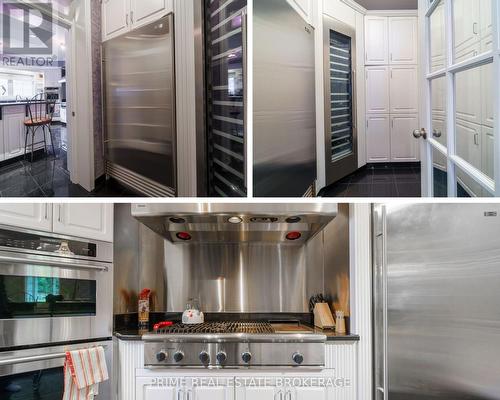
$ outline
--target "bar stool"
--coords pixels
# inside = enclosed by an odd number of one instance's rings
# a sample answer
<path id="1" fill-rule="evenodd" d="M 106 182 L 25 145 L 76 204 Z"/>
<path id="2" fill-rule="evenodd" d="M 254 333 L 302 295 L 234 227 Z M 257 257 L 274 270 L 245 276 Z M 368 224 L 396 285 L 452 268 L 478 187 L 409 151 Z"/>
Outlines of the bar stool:
<path id="1" fill-rule="evenodd" d="M 54 158 L 56 158 L 54 143 L 51 128 L 50 128 L 52 121 L 56 102 L 48 97 L 46 93 L 40 93 L 27 102 L 27 106 L 29 118 L 24 121 L 24 125 L 26 129 L 25 146 L 25 150 L 24 157 L 26 157 L 28 146 L 28 138 L 31 133 L 31 162 L 33 162 L 34 146 L 42 143 L 41 141 L 36 143 L 34 142 L 36 133 L 41 127 L 43 134 L 43 141 L 46 154 L 47 151 L 46 129 L 48 130 L 51 142 Z"/>

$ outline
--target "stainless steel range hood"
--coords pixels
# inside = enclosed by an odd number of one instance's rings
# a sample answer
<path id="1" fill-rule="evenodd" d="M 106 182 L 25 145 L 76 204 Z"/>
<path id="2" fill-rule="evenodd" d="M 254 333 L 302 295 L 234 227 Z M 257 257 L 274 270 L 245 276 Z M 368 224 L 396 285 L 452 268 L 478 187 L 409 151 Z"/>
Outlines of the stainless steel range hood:
<path id="1" fill-rule="evenodd" d="M 338 204 L 274 204 L 195 203 L 191 204 L 132 204 L 132 215 L 155 232 L 174 243 L 233 243 L 252 242 L 298 244 L 303 244 L 314 236 L 336 217 L 338 210 Z"/>

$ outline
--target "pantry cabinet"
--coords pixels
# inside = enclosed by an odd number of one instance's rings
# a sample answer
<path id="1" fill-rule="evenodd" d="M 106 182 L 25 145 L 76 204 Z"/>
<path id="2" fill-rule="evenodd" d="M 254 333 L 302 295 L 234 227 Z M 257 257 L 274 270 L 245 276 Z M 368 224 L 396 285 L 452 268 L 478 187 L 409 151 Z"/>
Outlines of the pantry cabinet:
<path id="1" fill-rule="evenodd" d="M 388 17 L 368 16 L 365 19 L 365 52 L 366 50 L 365 61 L 366 65 L 385 65 L 389 63 L 389 46 Z"/>
<path id="2" fill-rule="evenodd" d="M 366 138 L 367 146 L 367 160 L 369 163 L 384 162 L 390 162 L 390 117 L 387 115 L 368 115 L 367 120 Z"/>
<path id="3" fill-rule="evenodd" d="M 102 0 L 102 23 L 103 41 L 108 40 L 153 21 L 168 13 L 173 12 L 173 0 L 150 0 L 146 1 L 136 0 Z"/>
<path id="4" fill-rule="evenodd" d="M 11 226 L 72 236 L 109 242 L 113 242 L 113 204 L 99 204 L 95 203 L 79 204 L 70 203 L 60 204 L 53 204 L 41 203 L 37 204 L 29 203 L 21 203 L 17 204 L 0 204 L 0 220 L 1 224 Z"/>
<path id="5" fill-rule="evenodd" d="M 113 242 L 113 208 L 112 204 L 95 203 L 78 204 L 74 203 L 54 204 L 54 212 L 53 229 L 55 233 L 80 237 L 91 238 L 97 240 Z"/>
<path id="6" fill-rule="evenodd" d="M 366 112 L 369 114 L 388 114 L 390 111 L 390 91 L 389 70 L 389 66 L 370 66 L 366 68 Z"/>
<path id="7" fill-rule="evenodd" d="M 391 64 L 408 64 L 413 65 L 417 63 L 418 51 L 418 24 L 417 18 L 411 17 L 388 17 L 389 25 L 389 60 Z"/>
<path id="8" fill-rule="evenodd" d="M 390 66 L 390 112 L 393 114 L 401 113 L 410 114 L 418 114 L 418 71 L 417 67 L 407 66 Z"/>
<path id="9" fill-rule="evenodd" d="M 390 141 L 391 153 L 391 162 L 415 162 L 419 161 L 419 142 L 413 138 L 413 132 L 419 125 L 418 119 L 416 115 L 400 115 L 391 117 L 391 137 Z"/>
<path id="10" fill-rule="evenodd" d="M 366 50 L 366 59 L 365 63 L 366 77 L 366 142 L 367 162 L 372 163 L 399 162 L 418 162 L 420 158 L 418 143 L 412 136 L 413 131 L 419 127 L 418 117 L 419 113 L 418 52 L 418 19 L 412 15 L 378 15 L 369 15 L 365 16 Z"/>
<path id="11" fill-rule="evenodd" d="M 418 64 L 418 21 L 416 17 L 410 16 L 392 16 L 394 17 L 369 15 L 365 17 L 365 65 L 372 65 L 403 64 L 414 65 Z"/>
<path id="12" fill-rule="evenodd" d="M 52 232 L 52 204 L 32 203 L 20 203 L 14 204 L 0 203 L 0 223 L 3 225 L 12 226 L 22 228 L 47 231 Z"/>

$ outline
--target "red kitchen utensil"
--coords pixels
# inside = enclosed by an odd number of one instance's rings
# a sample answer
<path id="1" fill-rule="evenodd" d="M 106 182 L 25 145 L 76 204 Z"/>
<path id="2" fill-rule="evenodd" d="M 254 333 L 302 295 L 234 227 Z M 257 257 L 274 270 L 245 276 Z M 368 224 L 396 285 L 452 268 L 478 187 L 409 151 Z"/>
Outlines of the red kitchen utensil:
<path id="1" fill-rule="evenodd" d="M 155 331 L 164 328 L 168 327 L 173 326 L 173 322 L 171 321 L 165 321 L 163 322 L 162 322 L 155 324 L 153 328 L 154 330 Z"/>

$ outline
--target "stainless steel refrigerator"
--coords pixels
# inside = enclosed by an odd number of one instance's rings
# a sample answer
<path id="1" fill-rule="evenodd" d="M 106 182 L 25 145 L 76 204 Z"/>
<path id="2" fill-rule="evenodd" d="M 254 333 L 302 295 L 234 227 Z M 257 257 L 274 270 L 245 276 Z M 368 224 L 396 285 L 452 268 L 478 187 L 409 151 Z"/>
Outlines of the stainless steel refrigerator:
<path id="1" fill-rule="evenodd" d="M 144 194 L 155 197 L 174 197 L 177 193 L 175 101 L 174 24 L 173 14 L 169 14 L 153 23 L 103 43 L 103 68 L 105 127 L 105 135 L 104 144 L 107 175 Z"/>
<path id="2" fill-rule="evenodd" d="M 315 194 L 314 185 L 317 177 L 316 158 L 315 58 L 314 49 L 314 29 L 288 4 L 287 0 L 254 0 L 253 22 L 254 26 L 254 80 L 253 150 L 254 160 L 254 197 L 298 197 Z"/>
<path id="3" fill-rule="evenodd" d="M 500 204 L 394 204 L 374 206 L 374 294 L 375 400 L 430 400 L 434 399 L 473 400 L 500 399 Z"/>

